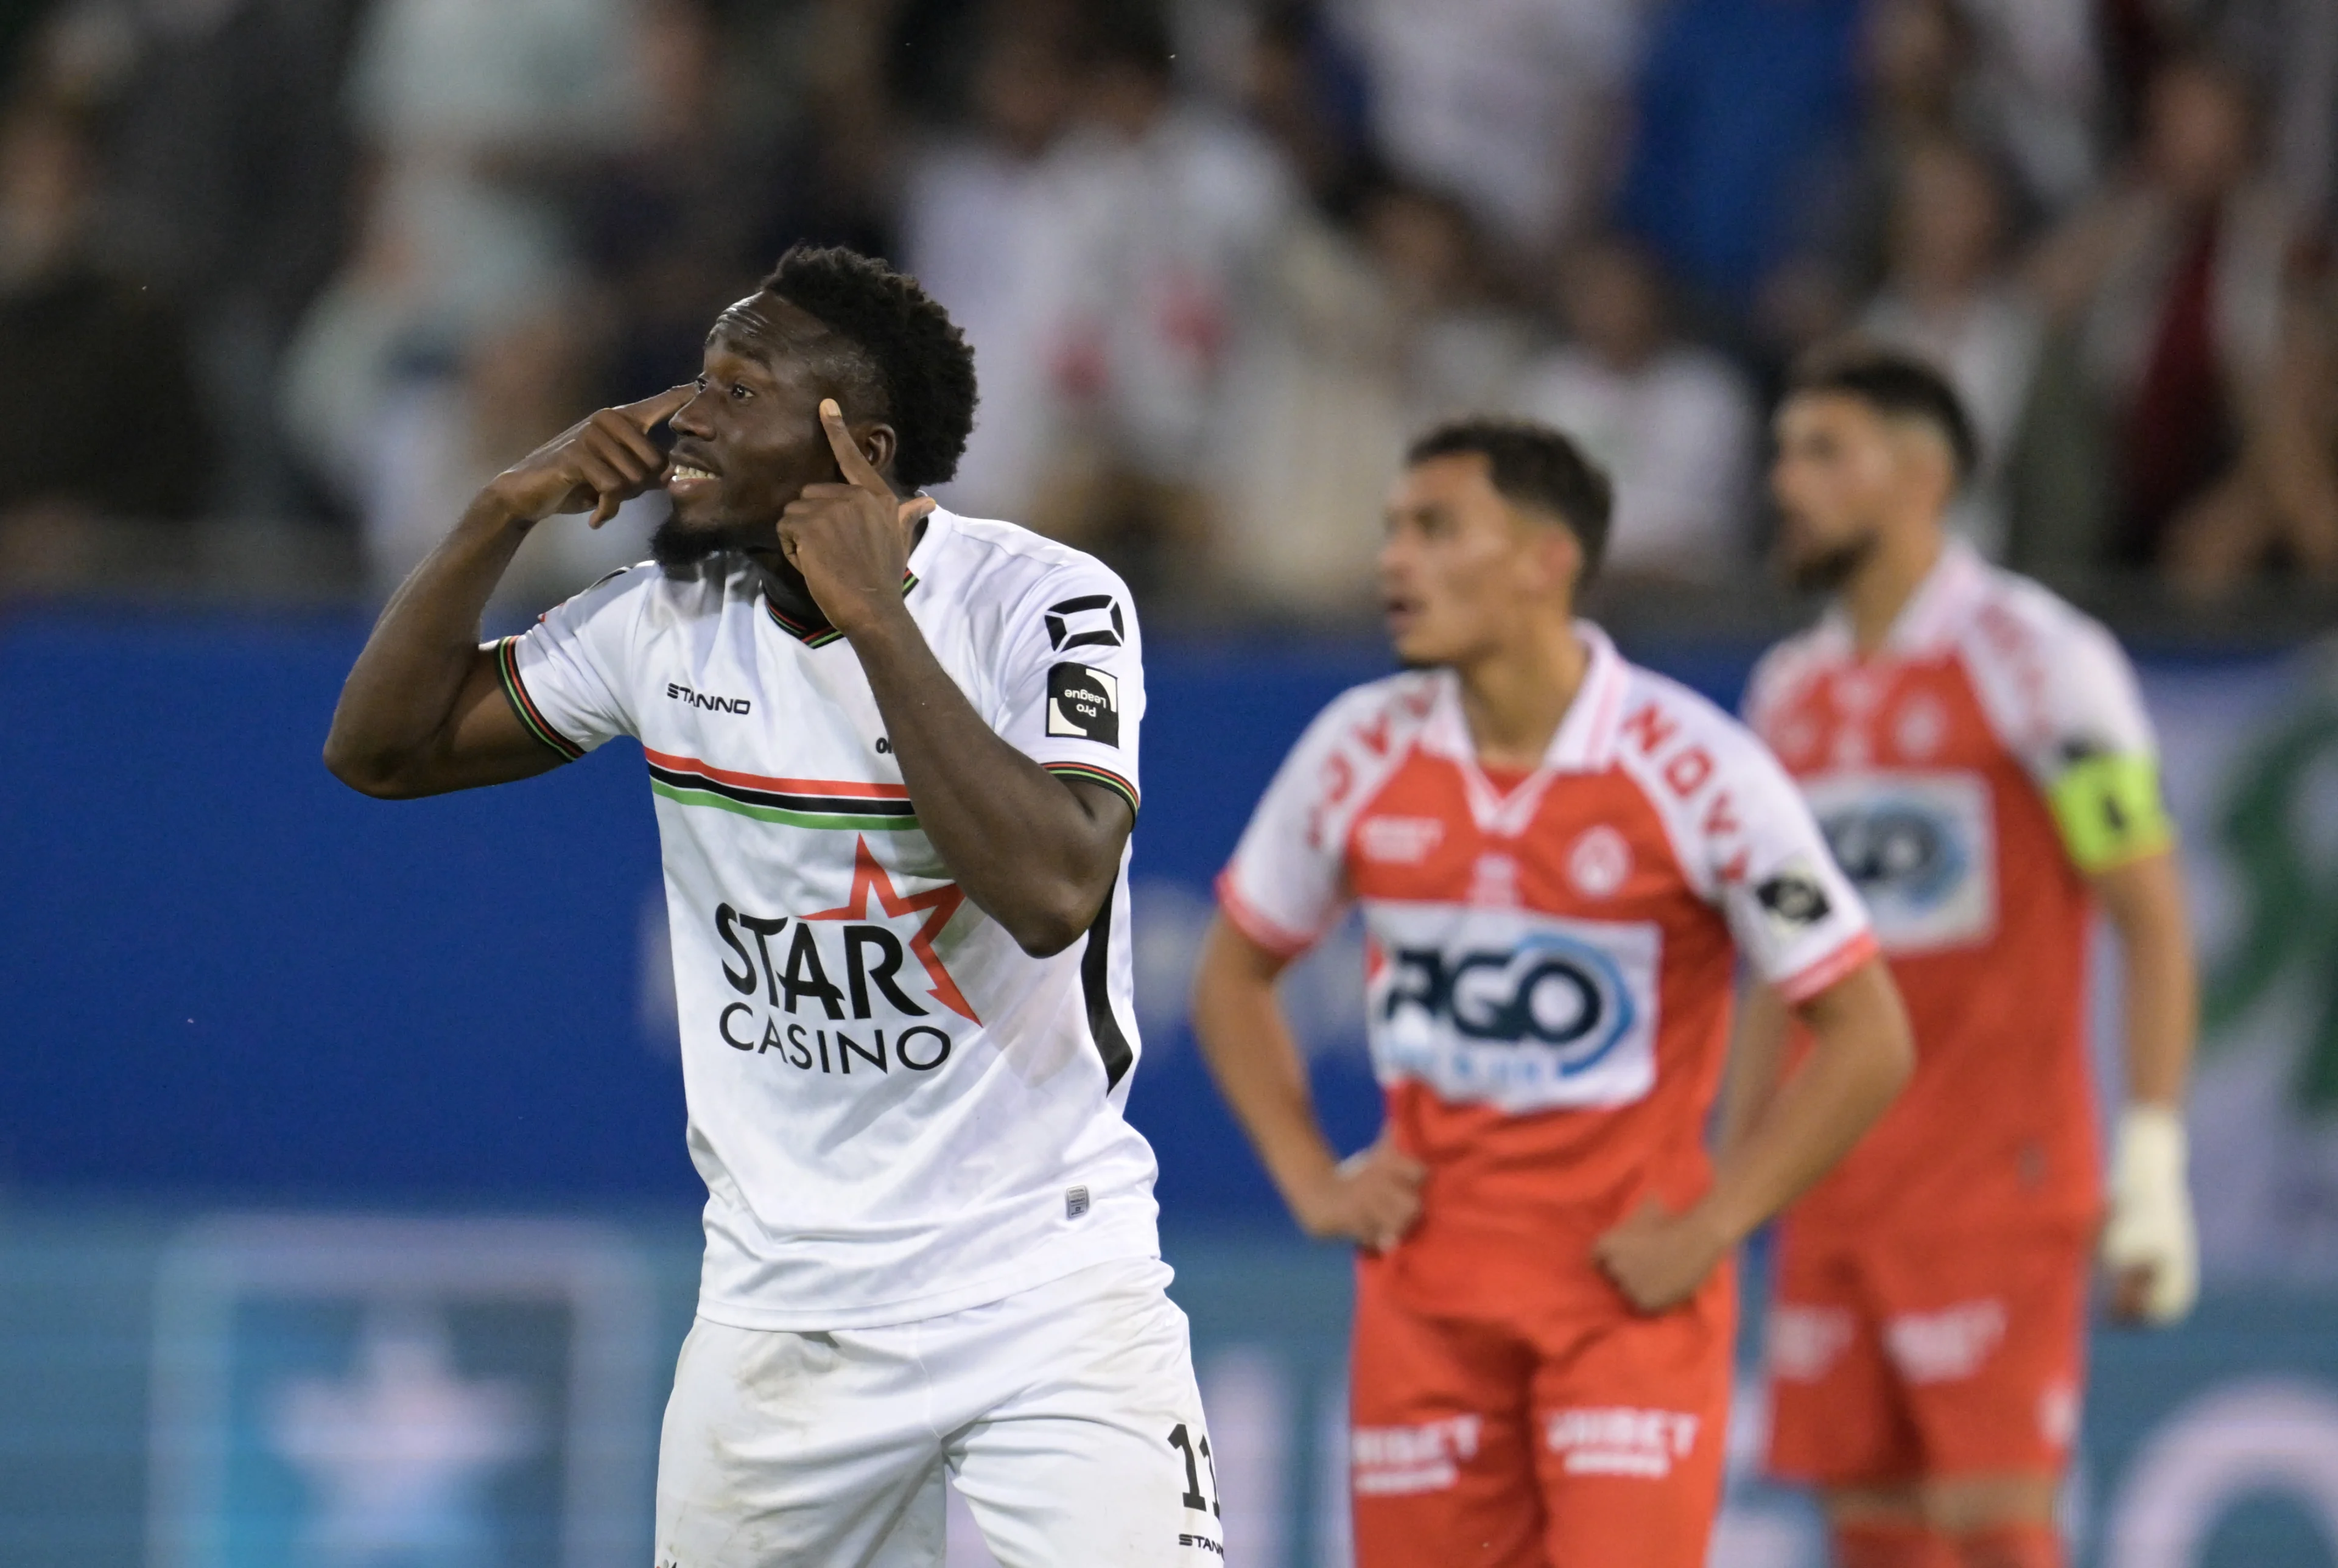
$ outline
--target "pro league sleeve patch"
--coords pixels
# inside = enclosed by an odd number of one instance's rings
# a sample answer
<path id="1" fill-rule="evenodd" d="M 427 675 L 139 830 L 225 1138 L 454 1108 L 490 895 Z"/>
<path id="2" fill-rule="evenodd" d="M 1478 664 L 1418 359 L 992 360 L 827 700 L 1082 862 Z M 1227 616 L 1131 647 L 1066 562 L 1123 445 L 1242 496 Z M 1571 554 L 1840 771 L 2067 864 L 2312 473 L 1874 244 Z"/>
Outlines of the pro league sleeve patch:
<path id="1" fill-rule="evenodd" d="M 1790 941 L 1828 918 L 1833 911 L 1822 882 L 1805 856 L 1796 855 L 1755 887 L 1755 897 L 1766 919 L 1779 938 Z"/>
<path id="2" fill-rule="evenodd" d="M 1118 743 L 1118 684 L 1115 675 L 1080 663 L 1065 662 L 1053 665 L 1049 671 L 1046 733 L 1050 737 L 1072 737 L 1116 747 Z"/>

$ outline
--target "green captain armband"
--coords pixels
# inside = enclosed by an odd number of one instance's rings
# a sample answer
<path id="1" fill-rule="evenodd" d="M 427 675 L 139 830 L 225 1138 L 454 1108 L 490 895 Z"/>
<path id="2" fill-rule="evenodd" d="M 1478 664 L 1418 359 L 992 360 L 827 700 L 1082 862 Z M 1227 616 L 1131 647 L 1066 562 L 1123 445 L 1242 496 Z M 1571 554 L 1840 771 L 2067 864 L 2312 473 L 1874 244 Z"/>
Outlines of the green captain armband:
<path id="1" fill-rule="evenodd" d="M 2083 874 L 2100 874 L 2168 848 L 2175 841 L 2175 829 L 2163 800 L 2156 760 L 2146 753 L 2098 753 L 2078 758 L 2047 789 L 2047 798 L 2071 859 Z"/>

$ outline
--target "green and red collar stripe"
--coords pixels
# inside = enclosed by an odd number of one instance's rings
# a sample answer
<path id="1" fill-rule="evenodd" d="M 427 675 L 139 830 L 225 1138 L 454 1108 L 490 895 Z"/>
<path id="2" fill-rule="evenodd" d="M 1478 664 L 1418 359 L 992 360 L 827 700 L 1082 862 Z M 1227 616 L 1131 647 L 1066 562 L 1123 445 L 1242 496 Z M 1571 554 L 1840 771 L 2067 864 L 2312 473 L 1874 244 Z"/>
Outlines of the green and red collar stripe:
<path id="1" fill-rule="evenodd" d="M 915 831 L 918 825 L 906 786 L 891 783 L 773 778 L 719 768 L 694 758 L 644 748 L 653 792 L 678 804 L 711 808 L 789 827 L 885 831 Z"/>
<path id="2" fill-rule="evenodd" d="M 560 733 L 541 712 L 527 691 L 517 671 L 517 635 L 502 639 L 496 648 L 496 662 L 506 697 L 524 726 L 535 737 L 566 760 L 575 760 L 584 755 L 584 749 Z"/>
<path id="3" fill-rule="evenodd" d="M 1124 778 L 1106 769 L 1080 762 L 1056 761 L 1042 763 L 1043 769 L 1061 778 L 1083 779 L 1105 786 L 1121 795 L 1129 802 L 1133 814 L 1141 809 L 1140 799 L 1135 785 Z"/>
<path id="4" fill-rule="evenodd" d="M 771 619 L 783 630 L 812 649 L 823 648 L 840 640 L 843 634 L 826 621 L 805 622 L 785 613 L 766 595 L 763 601 Z M 917 585 L 918 579 L 913 572 L 904 570 L 902 590 L 904 597 Z"/>

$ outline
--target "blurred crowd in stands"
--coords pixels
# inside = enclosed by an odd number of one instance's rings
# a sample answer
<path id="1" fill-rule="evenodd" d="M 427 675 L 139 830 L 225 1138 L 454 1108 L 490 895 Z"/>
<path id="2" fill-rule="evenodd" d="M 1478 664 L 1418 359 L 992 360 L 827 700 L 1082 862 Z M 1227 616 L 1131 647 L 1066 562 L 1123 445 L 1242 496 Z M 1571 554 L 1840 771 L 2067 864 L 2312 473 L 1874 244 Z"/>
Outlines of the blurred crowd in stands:
<path id="1" fill-rule="evenodd" d="M 2338 591 L 2338 270 L 2331 265 L 2338 133 L 2338 3 L 2296 0 L 56 0 L 0 26 L 0 594 L 193 590 L 324 598 L 387 593 L 491 474 L 598 404 L 637 397 L 693 374 L 705 324 L 798 239 L 889 254 L 945 302 L 976 343 L 983 403 L 949 505 L 1016 519 L 1105 554 L 1157 614 L 1340 618 L 1370 603 L 1380 496 L 1409 433 L 1447 413 L 1517 409 L 1574 431 L 1619 480 L 1616 576 L 1709 596 L 1760 580 L 1765 399 L 1796 354 L 1852 331 L 1932 355 L 1970 397 L 1986 452 L 1961 523 L 1991 554 L 2060 581 L 2144 583 L 2173 604 Z M 531 539 L 503 608 L 533 609 L 638 552 L 654 495 L 605 531 L 548 527 Z"/>

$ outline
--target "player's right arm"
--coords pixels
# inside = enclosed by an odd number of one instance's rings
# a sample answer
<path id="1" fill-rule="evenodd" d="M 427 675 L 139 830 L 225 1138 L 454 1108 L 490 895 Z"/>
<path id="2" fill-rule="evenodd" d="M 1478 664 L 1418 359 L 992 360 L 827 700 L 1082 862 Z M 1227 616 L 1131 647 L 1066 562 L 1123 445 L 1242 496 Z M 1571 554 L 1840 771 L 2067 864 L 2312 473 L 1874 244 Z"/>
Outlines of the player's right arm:
<path id="1" fill-rule="evenodd" d="M 1385 683 L 1351 691 L 1318 716 L 1289 754 L 1261 799 L 1217 887 L 1221 909 L 1205 939 L 1194 991 L 1193 1024 L 1205 1063 L 1301 1228 L 1312 1236 L 1347 1238 L 1378 1250 L 1399 1240 L 1419 1217 L 1425 1169 L 1386 1137 L 1343 1162 L 1331 1147 L 1313 1108 L 1305 1065 L 1274 988 L 1280 973 L 1336 922 L 1347 901 L 1343 823 L 1370 793 L 1362 771 L 1395 753 L 1387 738 L 1391 693 Z M 1380 737 L 1374 747 L 1358 744 L 1368 731 Z"/>
<path id="2" fill-rule="evenodd" d="M 1275 982 L 1291 957 L 1252 939 L 1221 914 L 1207 932 L 1194 985 L 1192 1019 L 1204 1061 L 1297 1222 L 1311 1237 L 1351 1239 L 1375 1250 L 1393 1245 L 1419 1216 L 1424 1168 L 1384 1138 L 1344 1161 L 1332 1151 L 1313 1108 L 1306 1068 L 1275 992 Z"/>
<path id="3" fill-rule="evenodd" d="M 593 527 L 614 516 L 620 504 L 656 484 L 666 460 L 648 433 L 689 401 L 695 389 L 687 383 L 635 404 L 597 411 L 501 474 L 476 496 L 459 523 L 391 597 L 345 683 L 323 750 L 326 768 L 352 789 L 380 799 L 410 798 L 509 781 L 544 772 L 564 760 L 524 724 L 507 700 L 493 649 L 479 644 L 479 624 L 486 603 L 530 526 L 555 514 L 592 510 Z"/>

